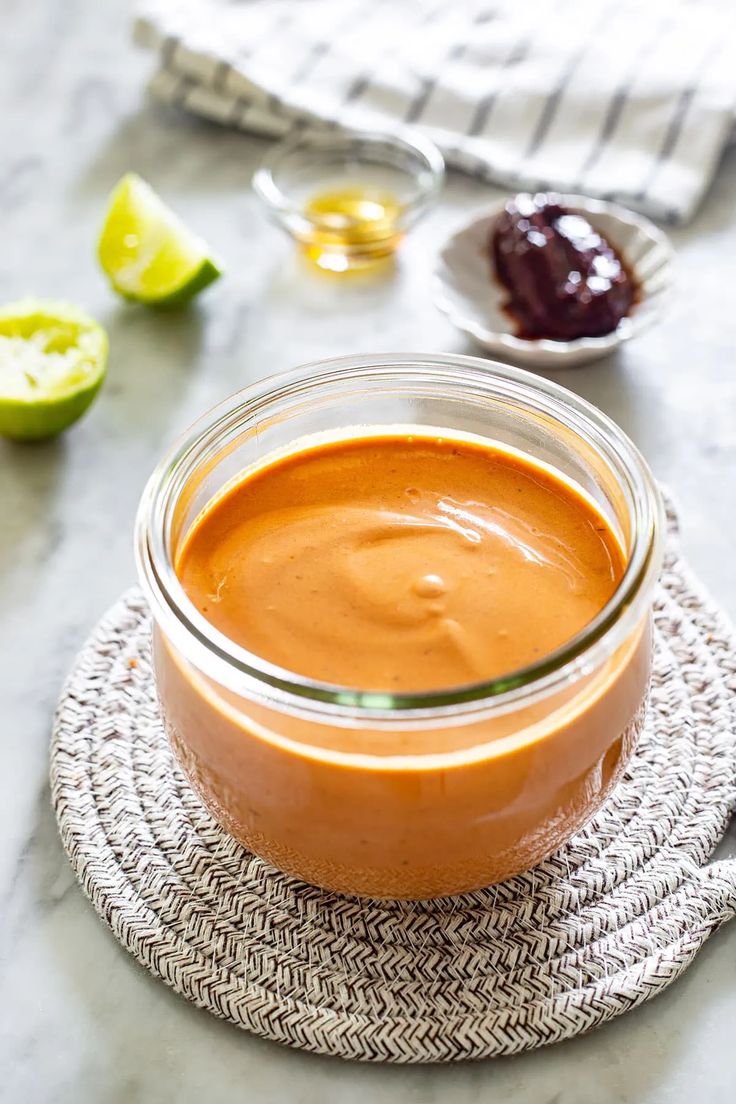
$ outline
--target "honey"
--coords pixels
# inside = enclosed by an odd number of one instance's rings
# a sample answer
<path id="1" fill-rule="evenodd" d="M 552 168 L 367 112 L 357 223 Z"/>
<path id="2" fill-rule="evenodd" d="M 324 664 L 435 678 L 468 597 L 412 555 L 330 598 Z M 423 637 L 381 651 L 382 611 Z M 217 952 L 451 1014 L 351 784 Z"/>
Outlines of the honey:
<path id="1" fill-rule="evenodd" d="M 400 225 L 401 205 L 391 193 L 370 187 L 354 186 L 320 192 L 307 201 L 303 211 L 308 224 L 298 237 L 307 256 L 322 269 L 339 272 L 373 263 L 393 254 L 404 234 Z"/>

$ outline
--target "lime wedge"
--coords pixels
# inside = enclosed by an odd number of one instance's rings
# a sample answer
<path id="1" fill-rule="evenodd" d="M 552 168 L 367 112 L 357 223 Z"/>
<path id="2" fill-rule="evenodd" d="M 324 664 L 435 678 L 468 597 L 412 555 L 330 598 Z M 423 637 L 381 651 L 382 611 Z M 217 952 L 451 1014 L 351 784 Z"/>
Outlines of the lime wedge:
<path id="1" fill-rule="evenodd" d="M 31 440 L 53 436 L 63 431 L 80 417 L 92 403 L 104 379 L 107 364 L 108 340 L 105 330 L 91 318 L 70 304 L 28 299 L 0 307 L 0 436 Z"/>
<path id="2" fill-rule="evenodd" d="M 188 230 L 145 181 L 133 173 L 128 173 L 120 181 L 112 193 L 98 245 L 99 260 L 114 289 L 126 299 L 154 305 L 179 305 L 189 300 L 221 275 L 221 269 L 210 256 L 206 243 Z"/>

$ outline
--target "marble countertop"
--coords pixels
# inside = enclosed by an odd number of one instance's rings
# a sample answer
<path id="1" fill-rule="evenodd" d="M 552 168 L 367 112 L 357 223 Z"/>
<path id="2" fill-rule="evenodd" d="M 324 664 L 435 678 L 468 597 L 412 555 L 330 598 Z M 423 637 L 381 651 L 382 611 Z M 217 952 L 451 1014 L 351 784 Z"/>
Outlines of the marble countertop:
<path id="1" fill-rule="evenodd" d="M 112 351 L 108 383 L 89 417 L 62 439 L 32 448 L 0 443 L 0 694 L 5 767 L 0 808 L 0 992 L 0 1100 L 100 1104 L 252 1100 L 264 1104 L 422 1104 L 502 1100 L 510 1104 L 730 1104 L 736 1097 L 736 922 L 715 935 L 683 978 L 658 999 L 586 1038 L 514 1059 L 448 1068 L 369 1068 L 293 1052 L 244 1034 L 185 1003 L 136 965 L 99 921 L 75 882 L 57 836 L 46 777 L 51 719 L 60 684 L 89 628 L 132 579 L 131 528 L 139 491 L 164 445 L 208 405 L 252 380 L 312 358 L 355 351 L 474 351 L 434 309 L 428 293 L 433 250 L 443 233 L 495 193 L 477 182 L 453 177 L 439 208 L 411 235 L 392 279 L 338 281 L 307 272 L 277 230 L 268 225 L 249 190 L 249 177 L 266 144 L 153 106 L 142 95 L 149 60 L 129 46 L 126 0 L 5 0 L 0 54 L 2 250 L 0 254 L 0 302 L 28 294 L 67 298 L 87 306 L 109 328 Z M 695 222 L 672 234 L 678 250 L 679 290 L 668 319 L 611 360 L 558 374 L 559 381 L 601 406 L 629 432 L 681 502 L 685 549 L 707 585 L 731 614 L 736 616 L 736 310 L 732 264 L 736 248 L 736 149 L 728 157 Z M 93 243 L 110 186 L 128 169 L 139 170 L 228 261 L 229 275 L 184 316 L 160 315 L 118 303 L 95 268 Z M 733 829 L 721 852 L 736 854 Z"/>

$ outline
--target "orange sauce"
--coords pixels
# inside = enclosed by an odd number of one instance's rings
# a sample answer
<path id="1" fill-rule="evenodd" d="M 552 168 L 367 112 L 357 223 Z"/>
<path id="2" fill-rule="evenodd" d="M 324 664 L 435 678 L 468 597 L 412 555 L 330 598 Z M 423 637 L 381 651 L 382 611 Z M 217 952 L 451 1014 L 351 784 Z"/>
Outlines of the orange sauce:
<path id="1" fill-rule="evenodd" d="M 585 627 L 609 600 L 623 572 L 622 552 L 615 536 L 592 504 L 550 471 L 508 452 L 458 440 L 396 436 L 335 441 L 284 457 L 238 482 L 203 513 L 191 530 L 178 559 L 177 572 L 185 590 L 204 616 L 230 639 L 272 663 L 315 680 L 368 690 L 417 691 L 446 688 L 492 679 L 528 665 L 556 649 Z"/>
<path id="2" fill-rule="evenodd" d="M 626 564 L 617 538 L 591 501 L 553 471 L 524 457 L 461 437 L 386 433 L 310 444 L 253 466 L 209 504 L 186 533 L 174 564 L 184 589 L 206 619 L 237 643 L 278 666 L 319 681 L 385 692 L 448 688 L 508 674 L 540 659 L 584 628 L 612 596 Z M 383 724 L 368 712 L 344 724 L 327 712 L 275 708 L 244 687 L 238 694 L 199 671 L 159 629 L 154 637 L 157 683 L 164 721 L 179 762 L 215 818 L 243 844 L 281 869 L 324 888 L 374 897 L 431 898 L 478 888 L 532 866 L 565 842 L 599 806 L 623 770 L 638 736 L 650 667 L 650 627 L 646 614 L 613 651 L 544 696 L 524 695 L 510 707 Z"/>

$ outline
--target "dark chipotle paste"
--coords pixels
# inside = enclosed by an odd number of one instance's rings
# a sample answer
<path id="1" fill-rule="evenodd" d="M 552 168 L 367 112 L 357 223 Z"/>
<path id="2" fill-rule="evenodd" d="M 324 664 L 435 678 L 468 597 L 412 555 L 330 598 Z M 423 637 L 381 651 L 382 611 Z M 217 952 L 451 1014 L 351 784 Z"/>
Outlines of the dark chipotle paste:
<path id="1" fill-rule="evenodd" d="M 542 193 L 533 195 L 521 193 L 509 202 L 494 224 L 489 245 L 497 277 L 510 293 L 507 309 L 518 324 L 518 336 L 532 339 L 547 338 L 562 340 L 605 335 L 614 330 L 636 301 L 636 284 L 619 255 L 582 215 L 562 206 L 555 195 Z"/>

